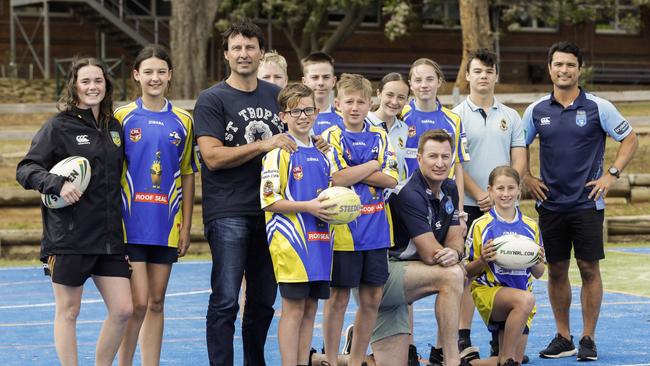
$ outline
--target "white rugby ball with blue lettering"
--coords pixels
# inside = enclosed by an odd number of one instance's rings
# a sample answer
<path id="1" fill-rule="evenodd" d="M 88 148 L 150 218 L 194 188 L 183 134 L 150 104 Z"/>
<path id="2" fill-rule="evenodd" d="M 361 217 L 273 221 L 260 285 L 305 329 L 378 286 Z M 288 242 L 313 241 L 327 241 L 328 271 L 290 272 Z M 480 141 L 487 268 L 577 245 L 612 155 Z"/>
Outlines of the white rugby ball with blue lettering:
<path id="1" fill-rule="evenodd" d="M 86 158 L 78 156 L 72 156 L 62 160 L 53 167 L 50 171 L 50 173 L 66 177 L 66 180 L 72 183 L 83 193 L 89 184 L 91 176 L 91 167 L 89 162 Z M 47 207 L 52 209 L 56 209 L 68 206 L 69 204 L 61 197 L 55 194 L 42 194 L 41 196 L 43 204 Z"/>
<path id="2" fill-rule="evenodd" d="M 503 268 L 513 270 L 523 270 L 531 267 L 538 262 L 540 253 L 540 246 L 532 239 L 526 236 L 518 234 L 508 234 L 497 237 L 493 241 L 493 245 L 496 251 L 495 261 L 497 265 Z"/>

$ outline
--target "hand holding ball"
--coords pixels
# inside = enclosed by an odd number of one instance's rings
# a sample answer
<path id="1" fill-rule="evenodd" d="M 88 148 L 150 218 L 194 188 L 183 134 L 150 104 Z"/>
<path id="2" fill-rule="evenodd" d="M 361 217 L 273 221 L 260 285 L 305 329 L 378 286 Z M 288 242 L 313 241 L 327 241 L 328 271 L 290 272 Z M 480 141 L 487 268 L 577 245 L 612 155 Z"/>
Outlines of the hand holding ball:
<path id="1" fill-rule="evenodd" d="M 335 186 L 324 190 L 318 195 L 319 199 L 323 199 L 323 203 L 331 206 L 330 210 L 332 213 L 326 221 L 330 224 L 337 225 L 350 223 L 358 217 L 361 211 L 362 207 L 359 196 L 355 192 L 350 189 L 345 187 Z"/>

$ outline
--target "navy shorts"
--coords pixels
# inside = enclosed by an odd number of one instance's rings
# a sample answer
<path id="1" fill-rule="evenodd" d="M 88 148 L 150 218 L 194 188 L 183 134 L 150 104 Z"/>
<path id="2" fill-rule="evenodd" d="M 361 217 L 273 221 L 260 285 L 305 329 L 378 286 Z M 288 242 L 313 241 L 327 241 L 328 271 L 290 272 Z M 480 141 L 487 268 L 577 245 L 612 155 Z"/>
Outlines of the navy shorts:
<path id="1" fill-rule="evenodd" d="M 330 293 L 330 285 L 329 281 L 313 281 L 311 282 L 287 283 L 278 283 L 280 293 L 283 298 L 292 299 L 305 299 L 309 298 L 318 299 L 329 299 Z"/>
<path id="2" fill-rule="evenodd" d="M 171 264 L 177 262 L 178 258 L 178 248 L 155 245 L 131 244 L 126 244 L 126 252 L 128 256 L 128 260 L 131 262 L 143 262 L 161 264 Z"/>
<path id="3" fill-rule="evenodd" d="M 372 286 L 382 286 L 386 283 L 389 274 L 388 269 L 388 248 L 363 251 L 334 251 L 331 287 L 355 288 L 362 284 Z"/>
<path id="4" fill-rule="evenodd" d="M 588 261 L 597 261 L 604 258 L 603 233 L 604 210 L 589 209 L 564 212 L 555 212 L 540 206 L 536 208 L 539 214 L 539 224 L 547 261 L 551 263 L 570 260 L 571 250 L 573 248 L 575 258 Z"/>
<path id="5" fill-rule="evenodd" d="M 130 278 L 131 272 L 130 266 L 124 254 L 118 255 L 91 255 L 69 254 L 62 254 L 58 255 L 53 255 L 48 257 L 46 275 L 51 276 L 53 283 L 75 287 L 82 286 L 89 277 L 93 275 L 100 276 Z"/>

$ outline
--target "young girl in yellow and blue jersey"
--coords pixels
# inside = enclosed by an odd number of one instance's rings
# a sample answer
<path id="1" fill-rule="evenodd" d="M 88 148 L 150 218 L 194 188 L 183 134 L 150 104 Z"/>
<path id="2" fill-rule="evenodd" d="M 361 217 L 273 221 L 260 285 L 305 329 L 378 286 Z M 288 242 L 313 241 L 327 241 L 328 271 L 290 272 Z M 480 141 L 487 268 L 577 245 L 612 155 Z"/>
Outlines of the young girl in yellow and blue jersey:
<path id="1" fill-rule="evenodd" d="M 260 191 L 261 205 L 265 212 L 267 237 L 276 279 L 282 298 L 282 312 L 278 329 L 278 338 L 283 365 L 308 365 L 309 355 L 318 299 L 329 299 L 329 283 L 331 276 L 332 254 L 332 242 L 328 224 L 324 220 L 329 218 L 333 204 L 326 204 L 318 195 L 330 185 L 331 171 L 329 159 L 314 146 L 310 138 L 310 132 L 318 112 L 315 106 L 314 92 L 304 84 L 291 84 L 281 91 L 277 99 L 280 107 L 279 117 L 287 125 L 289 136 L 294 139 L 298 147 L 294 153 L 278 148 L 267 153 L 263 160 Z"/>
<path id="2" fill-rule="evenodd" d="M 130 365 L 139 339 L 143 364 L 159 364 L 164 322 L 164 299 L 172 265 L 180 256 L 184 256 L 190 244 L 190 233 L 194 194 L 194 175 L 198 170 L 198 159 L 196 154 L 192 126 L 192 119 L 188 112 L 173 106 L 164 96 L 172 78 L 172 64 L 168 51 L 158 45 L 150 45 L 140 51 L 134 62 L 133 77 L 143 93 L 139 99 L 116 110 L 114 114 L 124 130 L 126 163 L 122 178 L 123 220 L 126 248 L 132 268 L 131 283 L 134 311 L 119 351 L 119 365 Z"/>
<path id="3" fill-rule="evenodd" d="M 517 201 L 520 194 L 520 177 L 516 170 L 508 166 L 499 166 L 491 172 L 488 182 L 488 192 L 495 205 L 492 209 L 473 223 L 466 241 L 466 251 L 468 255 L 467 274 L 469 278 L 475 277 L 471 285 L 471 293 L 476 307 L 489 330 L 499 334 L 499 349 L 497 365 L 506 366 L 517 366 L 522 362 L 533 317 L 536 311 L 534 295 L 532 293 L 532 277 L 540 278 L 545 271 L 543 246 L 539 262 L 526 270 L 510 270 L 502 268 L 495 263 L 495 250 L 492 244 L 493 240 L 503 235 L 515 233 L 529 237 L 542 246 L 542 241 L 539 229 L 535 221 L 521 213 L 517 206 Z M 473 365 L 483 365 L 482 361 L 478 360 Z M 491 359 L 489 364 L 494 364 L 495 359 Z"/>
<path id="4" fill-rule="evenodd" d="M 330 158 L 333 168 L 332 185 L 349 187 L 359 195 L 363 207 L 360 216 L 350 224 L 333 226 L 334 250 L 331 290 L 331 298 L 325 304 L 323 331 L 327 362 L 336 365 L 344 314 L 348 304 L 351 289 L 358 287 L 359 305 L 355 319 L 349 362 L 350 365 L 361 365 L 364 359 L 372 331 L 375 324 L 383 286 L 388 277 L 388 262 L 387 251 L 392 243 L 392 233 L 385 204 L 384 189 L 396 187 L 398 175 L 395 154 L 389 143 L 386 131 L 381 127 L 374 126 L 365 120 L 371 106 L 372 85 L 363 76 L 354 74 L 343 74 L 336 87 L 337 94 L 335 102 L 343 117 L 344 127 L 332 126 L 324 132 L 323 136 L 332 147 Z"/>
<path id="5" fill-rule="evenodd" d="M 413 62 L 409 71 L 409 85 L 415 97 L 402 109 L 402 117 L 408 128 L 408 138 L 406 142 L 406 165 L 408 178 L 418 168 L 417 157 L 417 150 L 419 138 L 424 131 L 432 129 L 443 129 L 452 136 L 456 150 L 448 178 L 455 179 L 460 197 L 459 207 L 463 207 L 464 184 L 462 167 L 461 163 L 470 159 L 469 155 L 466 151 L 466 138 L 464 128 L 461 122 L 460 117 L 442 105 L 437 97 L 438 90 L 444 82 L 444 75 L 439 65 L 433 60 L 426 58 L 422 58 Z"/>

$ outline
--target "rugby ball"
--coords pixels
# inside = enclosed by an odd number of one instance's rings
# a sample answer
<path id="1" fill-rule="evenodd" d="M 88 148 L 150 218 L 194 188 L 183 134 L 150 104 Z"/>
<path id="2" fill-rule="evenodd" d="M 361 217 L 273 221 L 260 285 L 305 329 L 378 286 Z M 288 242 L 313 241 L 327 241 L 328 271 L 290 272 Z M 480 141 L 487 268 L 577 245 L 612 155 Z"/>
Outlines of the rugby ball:
<path id="1" fill-rule="evenodd" d="M 73 156 L 62 160 L 53 167 L 50 171 L 50 173 L 66 177 L 66 180 L 72 183 L 83 193 L 88 186 L 91 176 L 91 167 L 89 162 L 86 158 L 78 156 Z M 65 207 L 69 205 L 63 198 L 55 194 L 42 194 L 41 196 L 43 204 L 48 208 L 55 209 Z"/>
<path id="2" fill-rule="evenodd" d="M 520 270 L 529 268 L 536 264 L 539 258 L 540 246 L 532 239 L 526 236 L 518 234 L 508 234 L 497 237 L 492 241 L 496 252 L 495 261 L 497 265 L 503 268 L 513 270 Z"/>
<path id="3" fill-rule="evenodd" d="M 335 213 L 330 220 L 326 221 L 330 224 L 335 225 L 346 224 L 351 222 L 357 218 L 361 212 L 362 208 L 361 202 L 359 197 L 355 192 L 348 188 L 339 186 L 335 186 L 326 189 L 319 194 L 318 198 L 325 197 L 324 203 L 335 203 L 335 206 L 330 209 L 335 212 Z"/>

